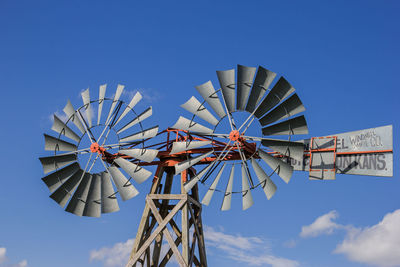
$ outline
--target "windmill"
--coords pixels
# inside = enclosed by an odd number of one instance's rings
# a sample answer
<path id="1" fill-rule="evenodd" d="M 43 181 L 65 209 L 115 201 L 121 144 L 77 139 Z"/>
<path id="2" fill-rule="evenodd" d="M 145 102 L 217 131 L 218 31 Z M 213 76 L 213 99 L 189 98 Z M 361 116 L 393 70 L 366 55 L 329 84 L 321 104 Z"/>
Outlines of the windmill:
<path id="1" fill-rule="evenodd" d="M 120 84 L 113 98 L 105 98 L 105 85 L 100 87 L 98 100 L 90 101 L 88 89 L 82 93 L 83 106 L 75 110 L 69 101 L 64 109 L 67 119 L 65 123 L 55 115 L 53 129 L 59 137 L 45 135 L 45 149 L 55 152 L 53 156 L 40 158 L 45 172 L 49 174 L 42 179 L 52 192 L 51 197 L 63 207 L 68 203 L 66 211 L 85 216 L 94 216 L 118 210 L 117 192 L 124 201 L 136 196 L 138 192 L 134 185 L 142 183 L 151 176 L 146 166 L 157 166 L 152 182 L 129 261 L 126 266 L 165 266 L 174 256 L 180 266 L 207 266 L 207 262 L 201 213 L 202 205 L 209 205 L 215 197 L 215 192 L 220 193 L 222 211 L 230 210 L 233 196 L 241 197 L 243 210 L 250 208 L 254 203 L 252 195 L 255 190 L 261 190 L 269 200 L 277 190 L 276 179 L 282 179 L 285 183 L 289 182 L 294 171 L 307 171 L 311 180 L 332 180 L 338 174 L 393 176 L 392 125 L 320 137 L 307 138 L 308 130 L 304 114 L 305 108 L 292 85 L 283 77 L 276 79 L 276 74 L 260 66 L 256 68 L 239 65 L 236 70 L 217 71 L 219 90 L 209 81 L 195 87 L 198 93 L 180 106 L 185 110 L 172 127 L 159 132 L 157 126 L 145 129 L 143 121 L 151 115 L 151 107 L 140 113 L 133 110 L 141 97 L 137 92 L 127 105 L 120 98 L 123 88 Z M 100 119 L 105 101 L 110 108 L 105 119 Z M 93 109 L 98 110 L 97 125 L 92 124 Z M 199 185 L 205 185 L 206 191 L 205 195 L 199 196 Z M 108 141 L 109 132 L 113 133 L 117 143 Z M 100 161 L 103 168 L 93 171 L 96 162 Z M 72 128 L 80 131 L 81 135 L 76 134 Z M 136 133 L 129 132 L 136 127 Z"/>

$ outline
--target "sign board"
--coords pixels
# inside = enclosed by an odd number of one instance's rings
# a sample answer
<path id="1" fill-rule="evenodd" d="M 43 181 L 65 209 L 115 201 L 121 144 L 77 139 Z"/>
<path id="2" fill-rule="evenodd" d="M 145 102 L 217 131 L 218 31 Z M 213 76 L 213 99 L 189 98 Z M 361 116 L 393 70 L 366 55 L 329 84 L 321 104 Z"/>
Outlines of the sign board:
<path id="1" fill-rule="evenodd" d="M 367 175 L 376 176 L 393 176 L 393 148 L 392 125 L 337 134 L 329 135 L 330 136 L 337 136 L 336 151 L 336 173 L 341 174 Z M 291 159 L 291 164 L 295 170 L 309 171 L 309 157 L 304 156 L 303 163 L 297 160 Z M 310 139 L 309 139 L 299 141 L 304 143 L 304 147 L 305 151 L 308 151 L 310 147 Z"/>

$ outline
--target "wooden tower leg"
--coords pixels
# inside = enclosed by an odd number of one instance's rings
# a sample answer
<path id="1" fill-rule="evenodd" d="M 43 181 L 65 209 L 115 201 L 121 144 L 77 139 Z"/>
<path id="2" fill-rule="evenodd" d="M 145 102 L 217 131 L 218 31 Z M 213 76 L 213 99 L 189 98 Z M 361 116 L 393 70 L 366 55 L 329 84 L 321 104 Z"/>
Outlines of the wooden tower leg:
<path id="1" fill-rule="evenodd" d="M 186 181 L 188 172 L 192 176 L 192 171 L 184 171 L 181 175 L 181 190 L 180 194 L 171 194 L 174 175 L 173 174 L 174 169 L 160 166 L 156 172 L 150 192 L 146 197 L 146 203 L 139 227 L 127 267 L 138 266 L 156 267 L 161 266 L 166 266 L 171 259 L 173 255 L 181 267 L 197 266 L 202 267 L 206 267 L 207 265 L 204 241 L 203 228 L 201 217 L 201 205 L 199 202 L 197 184 L 192 190 L 190 194 L 186 193 L 182 185 Z M 181 211 L 181 226 L 173 219 Z M 175 240 L 173 237 L 167 226 L 174 232 Z M 163 246 L 169 250 L 162 253 Z M 161 183 L 165 173 L 164 185 Z M 164 237 L 167 242 L 163 242 Z"/>

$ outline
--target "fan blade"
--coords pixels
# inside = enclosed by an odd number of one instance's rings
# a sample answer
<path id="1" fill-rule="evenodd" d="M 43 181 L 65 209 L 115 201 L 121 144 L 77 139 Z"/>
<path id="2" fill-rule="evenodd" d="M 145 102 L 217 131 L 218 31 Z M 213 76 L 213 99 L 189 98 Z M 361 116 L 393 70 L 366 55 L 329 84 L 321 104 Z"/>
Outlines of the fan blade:
<path id="1" fill-rule="evenodd" d="M 226 114 L 218 96 L 211 82 L 212 81 L 209 81 L 199 86 L 195 86 L 196 89 L 203 98 L 210 106 L 219 117 L 220 118 L 224 117 Z"/>
<path id="2" fill-rule="evenodd" d="M 221 209 L 223 211 L 229 210 L 231 207 L 231 202 L 232 192 L 234 173 L 234 166 L 233 164 L 230 172 L 230 176 L 226 189 Z"/>
<path id="3" fill-rule="evenodd" d="M 211 163 L 206 167 L 202 170 L 195 176 L 190 180 L 185 183 L 184 186 L 186 192 L 189 192 L 197 183 L 207 172 L 214 164 L 216 162 L 214 161 Z"/>
<path id="4" fill-rule="evenodd" d="M 237 70 L 238 71 L 237 78 L 237 110 L 244 110 L 248 99 L 254 76 L 256 71 L 256 67 L 248 67 L 240 65 L 238 65 Z"/>
<path id="5" fill-rule="evenodd" d="M 154 149 L 147 149 L 144 148 L 140 149 L 129 149 L 121 150 L 118 152 L 146 162 L 152 162 L 158 154 L 158 150 Z"/>
<path id="6" fill-rule="evenodd" d="M 50 191 L 50 192 L 54 192 L 65 180 L 77 172 L 80 168 L 79 164 L 75 162 L 75 163 L 72 164 L 68 166 L 53 173 L 42 178 L 43 182 L 46 184 Z"/>
<path id="7" fill-rule="evenodd" d="M 172 128 L 184 130 L 194 133 L 208 134 L 213 132 L 213 130 L 204 126 L 200 124 L 190 120 L 184 117 L 180 116 L 178 120 Z"/>
<path id="8" fill-rule="evenodd" d="M 184 161 L 174 165 L 175 169 L 175 174 L 178 174 L 194 165 L 214 152 L 212 151 L 209 152 L 198 156 Z"/>
<path id="9" fill-rule="evenodd" d="M 101 185 L 101 205 L 102 203 L 101 212 L 104 213 L 109 213 L 114 212 L 119 210 L 119 207 L 118 202 L 116 197 L 116 193 L 112 184 L 110 174 L 106 172 L 102 172 L 101 175 L 102 182 Z"/>
<path id="10" fill-rule="evenodd" d="M 115 164 L 116 163 L 128 174 L 138 183 L 142 183 L 149 178 L 152 174 L 151 172 L 127 160 L 123 158 L 119 157 L 114 160 Z"/>
<path id="11" fill-rule="evenodd" d="M 92 126 L 92 112 L 90 100 L 90 96 L 89 87 L 88 89 L 82 92 L 81 94 L 84 105 L 84 106 L 86 113 L 86 118 L 88 122 L 89 128 L 93 127 Z"/>
<path id="12" fill-rule="evenodd" d="M 53 200 L 57 202 L 62 208 L 64 208 L 69 199 L 72 195 L 73 192 L 80 182 L 83 176 L 83 171 L 80 169 L 73 175 L 64 183 L 52 194 L 50 196 Z"/>
<path id="13" fill-rule="evenodd" d="M 127 142 L 136 140 L 143 139 L 151 138 L 157 135 L 159 126 L 154 126 L 156 127 L 149 128 L 140 132 L 138 132 L 120 139 L 120 142 Z"/>
<path id="14" fill-rule="evenodd" d="M 99 86 L 99 97 L 98 104 L 99 102 L 98 111 L 98 117 L 97 124 L 99 125 L 100 123 L 102 111 L 102 109 L 104 102 L 105 95 L 106 89 L 107 84 L 106 84 Z"/>
<path id="15" fill-rule="evenodd" d="M 250 191 L 251 191 L 249 186 L 248 179 L 246 172 L 246 170 L 244 164 L 241 164 L 242 178 L 242 202 L 243 210 L 245 210 L 251 207 L 254 203 L 252 196 Z"/>
<path id="16" fill-rule="evenodd" d="M 211 200 L 217 186 L 222 174 L 224 169 L 226 165 L 226 163 L 224 163 L 217 175 L 213 182 L 209 188 L 201 203 L 208 206 Z"/>
<path id="17" fill-rule="evenodd" d="M 83 127 L 82 123 L 77 115 L 75 110 L 70 101 L 68 100 L 67 104 L 66 105 L 63 110 L 65 114 L 66 114 L 70 121 L 72 121 L 82 134 L 86 133 L 85 132 L 84 125 Z"/>
<path id="18" fill-rule="evenodd" d="M 84 208 L 83 215 L 83 216 L 96 217 L 100 217 L 101 213 L 101 179 L 100 175 L 96 174 L 92 176 L 92 178 L 86 203 Z"/>
<path id="19" fill-rule="evenodd" d="M 296 117 L 289 120 L 284 121 L 264 128 L 262 128 L 262 133 L 264 136 L 273 135 L 293 135 L 304 134 L 308 134 L 308 129 L 305 118 L 302 114 L 302 116 Z"/>
<path id="20" fill-rule="evenodd" d="M 285 99 L 292 93 L 296 90 L 289 84 L 289 83 L 285 78 L 281 77 L 258 107 L 254 114 L 257 118 L 261 117 L 279 103 Z"/>
<path id="21" fill-rule="evenodd" d="M 251 161 L 253 168 L 260 183 L 268 200 L 275 194 L 277 188 L 276 186 L 270 178 L 259 165 L 257 161 L 256 160 L 252 158 Z"/>
<path id="22" fill-rule="evenodd" d="M 114 166 L 109 166 L 108 170 L 120 194 L 123 201 L 129 200 L 139 194 L 139 193 L 135 187 L 128 180 L 121 172 L 118 168 Z"/>
<path id="23" fill-rule="evenodd" d="M 287 163 L 284 162 L 272 156 L 260 149 L 258 149 L 258 153 L 259 155 L 264 161 L 267 164 L 287 183 L 289 182 L 293 172 L 293 167 Z"/>
<path id="24" fill-rule="evenodd" d="M 65 155 L 58 155 L 56 156 L 42 157 L 38 159 L 40 160 L 45 174 L 55 170 L 63 167 L 73 162 L 77 161 L 77 156 L 74 154 L 69 154 Z"/>
<path id="25" fill-rule="evenodd" d="M 138 102 L 142 99 L 142 96 L 138 91 L 133 98 L 132 97 L 131 101 L 125 109 L 118 119 L 114 124 L 114 126 L 119 122 L 127 115 L 129 111 L 131 111 Z"/>
<path id="26" fill-rule="evenodd" d="M 51 129 L 56 132 L 65 136 L 79 143 L 81 138 L 72 130 L 63 122 L 55 115 L 54 114 L 54 119 L 52 128 Z"/>
<path id="27" fill-rule="evenodd" d="M 89 190 L 92 179 L 92 175 L 88 173 L 85 173 L 78 187 L 72 197 L 65 210 L 78 216 L 82 216 L 83 214 L 88 195 Z"/>
<path id="28" fill-rule="evenodd" d="M 151 116 L 152 114 L 152 107 L 149 107 L 143 112 L 135 118 L 130 122 L 124 126 L 119 130 L 118 129 L 117 134 L 121 134 L 122 132 L 143 121 L 147 118 Z"/>
<path id="29" fill-rule="evenodd" d="M 190 141 L 174 142 L 171 150 L 170 155 L 173 154 L 188 150 L 189 150 L 201 147 L 208 145 L 212 143 L 212 141 L 194 141 L 188 140 Z"/>
<path id="30" fill-rule="evenodd" d="M 116 106 L 123 91 L 124 87 L 123 85 L 118 84 L 116 92 L 112 103 L 110 108 L 109 113 L 106 120 L 106 124 L 109 123 L 110 118 Z"/>
<path id="31" fill-rule="evenodd" d="M 261 142 L 264 146 L 268 147 L 275 151 L 294 159 L 298 160 L 302 162 L 303 160 L 304 148 L 304 144 L 302 143 L 290 141 L 281 140 L 273 139 L 269 139 L 263 138 Z"/>
<path id="32" fill-rule="evenodd" d="M 77 150 L 77 146 L 68 142 L 64 141 L 52 136 L 45 134 L 44 133 L 45 141 L 45 150 L 56 151 L 75 151 Z"/>
<path id="33" fill-rule="evenodd" d="M 294 94 L 262 118 L 259 121 L 262 126 L 264 126 L 275 122 L 295 115 L 305 110 L 305 108 L 297 95 L 298 94 Z"/>
<path id="34" fill-rule="evenodd" d="M 195 115 L 203 119 L 208 122 L 214 126 L 218 124 L 218 121 L 193 95 L 187 102 L 181 105 L 181 107 Z"/>
<path id="35" fill-rule="evenodd" d="M 257 106 L 257 105 L 261 100 L 265 93 L 276 76 L 276 73 L 270 71 L 260 66 L 259 65 L 257 72 L 251 91 L 246 107 L 246 110 L 251 113 L 254 111 Z"/>
<path id="36" fill-rule="evenodd" d="M 222 91 L 223 96 L 227 107 L 228 111 L 231 112 L 235 111 L 235 69 L 229 69 L 231 70 L 221 71 L 217 71 L 217 74 Z"/>

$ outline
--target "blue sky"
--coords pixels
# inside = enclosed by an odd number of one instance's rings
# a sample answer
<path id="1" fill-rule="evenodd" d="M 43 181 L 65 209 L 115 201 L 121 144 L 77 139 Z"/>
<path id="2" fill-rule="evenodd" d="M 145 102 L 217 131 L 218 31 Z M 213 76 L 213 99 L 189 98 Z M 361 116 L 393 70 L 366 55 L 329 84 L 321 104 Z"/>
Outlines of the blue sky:
<path id="1" fill-rule="evenodd" d="M 2 97 L 1 111 L 2 171 L 0 182 L 0 266 L 58 267 L 71 266 L 107 266 L 106 258 L 116 263 L 118 255 L 123 258 L 130 239 L 135 236 L 149 182 L 140 187 L 141 195 L 120 205 L 121 211 L 96 219 L 78 217 L 65 212 L 48 197 L 48 190 L 41 180 L 43 173 L 38 157 L 45 156 L 43 132 L 50 133 L 52 113 L 61 112 L 68 98 L 76 107 L 81 103 L 80 92 L 88 87 L 95 91 L 100 84 L 107 83 L 111 93 L 119 82 L 132 91 L 139 90 L 145 97 L 141 105 L 152 105 L 155 116 L 151 119 L 163 129 L 172 125 L 183 111 L 179 106 L 195 93 L 194 86 L 216 78 L 215 71 L 233 68 L 238 64 L 253 66 L 261 65 L 287 78 L 296 89 L 305 106 L 310 137 L 394 124 L 394 150 L 399 147 L 397 130 L 399 108 L 398 71 L 400 66 L 399 1 L 203 1 L 199 2 L 175 1 L 67 1 L 4 1 L 0 3 L 0 85 Z M 309 181 L 306 173 L 297 172 L 288 185 L 280 185 L 275 196 L 268 202 L 262 193 L 254 195 L 255 205 L 244 213 L 238 204 L 230 211 L 221 213 L 217 202 L 203 210 L 203 221 L 208 228 L 207 249 L 209 266 L 361 266 L 391 262 L 393 266 L 400 266 L 400 259 L 386 259 L 385 253 L 369 258 L 355 250 L 359 242 L 369 244 L 381 230 L 378 225 L 385 225 L 387 238 L 376 243 L 396 248 L 392 254 L 400 254 L 399 211 L 398 153 L 394 153 L 394 178 L 338 175 L 336 181 L 324 183 Z M 222 246 L 221 240 L 240 245 Z"/>

